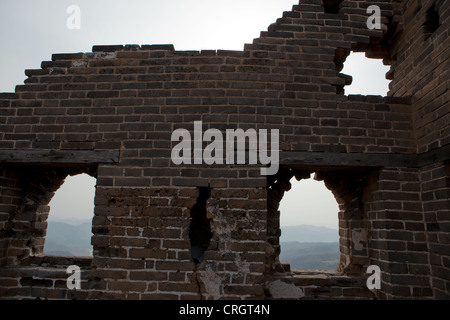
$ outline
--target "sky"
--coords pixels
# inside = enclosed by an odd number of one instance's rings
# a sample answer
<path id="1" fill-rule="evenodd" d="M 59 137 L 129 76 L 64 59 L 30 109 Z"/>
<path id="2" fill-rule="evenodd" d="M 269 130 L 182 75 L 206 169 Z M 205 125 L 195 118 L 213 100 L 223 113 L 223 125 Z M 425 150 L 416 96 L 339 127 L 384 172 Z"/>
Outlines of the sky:
<path id="1" fill-rule="evenodd" d="M 290 11 L 293 5 L 298 4 L 298 0 L 128 0 L 107 1 L 103 0 L 88 1 L 84 0 L 18 0 L 12 1 L 0 0 L 0 71 L 0 92 L 13 92 L 16 85 L 22 84 L 26 78 L 24 69 L 39 69 L 42 61 L 51 60 L 52 53 L 65 53 L 90 52 L 93 45 L 134 44 L 174 44 L 176 50 L 197 50 L 210 49 L 243 50 L 244 44 L 250 43 L 280 17 L 284 11 Z M 309 179 L 300 183 L 287 193 L 281 205 L 282 212 L 281 225 L 309 224 L 329 227 L 337 229 L 337 205 L 331 194 L 321 183 Z M 91 219 L 93 215 L 93 197 L 84 194 L 89 190 L 93 196 L 95 179 L 81 176 L 65 179 L 72 182 L 70 186 L 63 185 L 50 204 L 52 208 L 49 220 L 65 218 L 75 215 L 80 218 Z M 363 54 L 352 54 L 346 61 L 343 72 L 353 76 L 353 85 L 345 88 L 347 94 L 365 94 L 386 95 L 388 82 L 384 77 L 389 68 L 382 65 L 381 60 L 365 59 Z M 80 9 L 79 29 L 68 28 L 67 22 L 73 23 L 73 11 L 66 11 L 73 4 Z"/>

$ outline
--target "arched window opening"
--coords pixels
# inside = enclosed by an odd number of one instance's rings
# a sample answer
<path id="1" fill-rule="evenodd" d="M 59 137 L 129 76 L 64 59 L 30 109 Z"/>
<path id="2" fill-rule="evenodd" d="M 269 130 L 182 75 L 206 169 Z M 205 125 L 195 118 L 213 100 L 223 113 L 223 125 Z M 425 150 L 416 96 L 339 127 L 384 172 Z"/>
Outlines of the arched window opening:
<path id="1" fill-rule="evenodd" d="M 314 270 L 336 270 L 340 259 L 339 238 L 339 221 L 338 217 L 339 207 L 331 191 L 327 189 L 323 182 L 314 179 L 314 174 L 311 174 L 310 179 L 306 178 L 299 181 L 294 177 L 290 180 L 291 185 L 291 189 L 285 193 L 280 203 L 279 209 L 280 213 L 280 227 L 281 231 L 280 242 L 281 250 L 279 260 L 283 263 L 289 263 L 291 269 Z"/>
<path id="2" fill-rule="evenodd" d="M 50 208 L 47 231 L 44 248 L 44 254 L 48 255 L 67 256 L 92 256 L 92 247 L 91 243 L 92 231 L 92 221 L 94 209 L 94 202 L 96 179 L 86 174 L 81 174 L 73 176 L 68 176 L 62 186 L 56 192 L 49 204 Z"/>
<path id="3" fill-rule="evenodd" d="M 389 84 L 391 79 L 390 66 L 384 65 L 383 60 L 379 59 L 367 58 L 365 53 L 357 52 L 351 52 L 349 56 L 344 59 L 345 55 L 340 54 L 340 57 L 337 56 L 337 65 L 340 72 L 339 76 L 345 80 L 345 87 L 338 89 L 338 93 L 349 95 L 349 94 L 366 95 L 377 95 L 386 96 L 389 90 Z M 341 62 L 343 58 L 345 62 Z"/>

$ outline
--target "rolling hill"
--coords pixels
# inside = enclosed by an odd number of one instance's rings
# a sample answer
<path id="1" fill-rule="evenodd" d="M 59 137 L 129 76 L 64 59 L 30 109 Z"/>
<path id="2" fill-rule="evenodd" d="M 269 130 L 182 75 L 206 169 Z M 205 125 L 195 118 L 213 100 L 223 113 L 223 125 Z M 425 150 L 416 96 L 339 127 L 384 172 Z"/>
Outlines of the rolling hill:
<path id="1" fill-rule="evenodd" d="M 76 225 L 64 222 L 49 221 L 48 223 L 47 234 L 44 249 L 44 253 L 49 255 L 70 256 L 88 256 L 92 255 L 91 236 L 92 238 L 91 225 L 91 221 L 82 222 Z"/>
<path id="2" fill-rule="evenodd" d="M 292 269 L 315 270 L 336 270 L 340 257 L 339 246 L 339 242 L 313 243 L 285 242 L 281 244 L 281 251 L 279 261 L 289 263 Z"/>
<path id="3" fill-rule="evenodd" d="M 340 259 L 339 244 L 339 238 L 338 231 L 330 228 L 306 225 L 294 226 L 281 227 L 282 233 L 280 239 L 281 248 L 280 261 L 285 262 L 290 264 L 292 269 L 321 270 L 335 270 Z"/>

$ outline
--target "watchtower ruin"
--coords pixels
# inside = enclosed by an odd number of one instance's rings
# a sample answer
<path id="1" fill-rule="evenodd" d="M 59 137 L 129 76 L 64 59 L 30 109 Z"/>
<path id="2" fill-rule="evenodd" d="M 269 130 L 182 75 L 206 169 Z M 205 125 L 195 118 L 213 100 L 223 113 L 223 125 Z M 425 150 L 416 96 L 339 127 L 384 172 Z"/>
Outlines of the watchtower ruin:
<path id="1" fill-rule="evenodd" d="M 176 51 L 172 45 L 94 46 L 91 53 L 55 54 L 37 70 L 26 70 L 27 80 L 12 93 L 0 93 L 0 296 L 4 298 L 107 299 L 330 299 L 351 298 L 382 299 L 403 298 L 450 299 L 450 170 L 449 43 L 450 6 L 448 0 L 364 1 L 302 0 L 241 51 Z M 290 187 L 290 178 L 308 178 L 313 171 L 333 193 L 339 205 L 340 262 L 336 272 L 293 272 L 279 261 L 280 245 L 279 202 Z M 193 133 L 195 121 L 201 121 L 204 130 L 279 130 L 279 169 L 276 175 L 261 175 L 260 165 L 226 163 L 174 164 L 171 153 L 178 141 L 172 141 L 173 131 L 182 128 Z M 68 175 L 86 173 L 97 178 L 93 224 L 93 258 L 47 256 L 43 254 L 50 200 Z M 387 96 L 344 95 L 351 78 L 340 71 L 350 52 L 365 52 L 367 57 L 382 59 L 389 68 L 390 90 Z M 82 270 L 82 290 L 68 290 L 66 267 L 77 264 Z M 381 290 L 368 290 L 366 269 L 373 264 L 381 269 Z M 368 29 L 368 5 L 377 5 L 381 10 L 381 29 Z"/>

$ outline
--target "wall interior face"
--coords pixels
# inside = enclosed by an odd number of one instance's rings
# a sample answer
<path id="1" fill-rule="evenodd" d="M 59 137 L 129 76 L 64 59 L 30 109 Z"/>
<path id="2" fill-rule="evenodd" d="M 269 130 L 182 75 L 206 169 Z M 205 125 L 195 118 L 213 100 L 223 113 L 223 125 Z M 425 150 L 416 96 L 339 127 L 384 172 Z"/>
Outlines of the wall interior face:
<path id="1" fill-rule="evenodd" d="M 25 70 L 28 79 L 12 93 L 0 93 L 0 298 L 99 299 L 384 299 L 407 298 L 450 299 L 450 184 L 449 29 L 450 6 L 448 0 L 335 1 L 305 0 L 288 11 L 242 51 L 177 51 L 170 45 L 94 46 L 90 53 L 55 54 L 37 70 Z M 313 172 L 332 191 L 338 203 L 341 259 L 336 272 L 298 272 L 279 262 L 279 204 L 291 178 L 306 179 Z M 171 134 L 179 128 L 194 132 L 194 121 L 202 121 L 202 129 L 279 130 L 281 166 L 276 176 L 261 176 L 259 165 L 173 164 Z M 92 232 L 93 258 L 43 256 L 50 200 L 69 174 L 87 173 L 97 178 Z M 387 97 L 343 94 L 352 77 L 339 73 L 350 51 L 364 51 L 368 57 L 383 59 L 392 68 L 386 76 L 392 80 Z M 70 264 L 82 267 L 82 290 L 68 290 L 66 269 Z M 379 5 L 382 13 L 382 30 L 369 30 L 366 25 L 368 5 Z M 368 265 L 378 265 L 382 273 L 381 290 L 368 290 L 366 284 Z"/>

